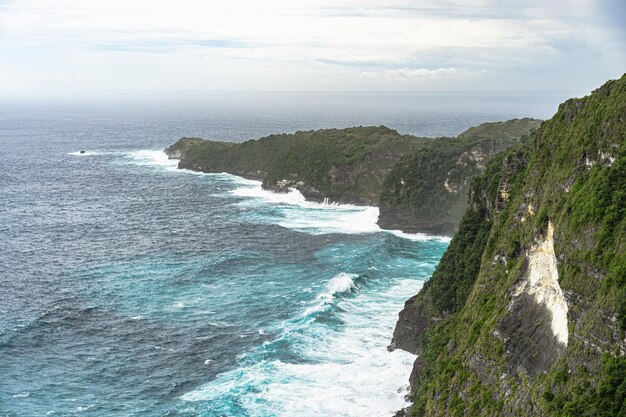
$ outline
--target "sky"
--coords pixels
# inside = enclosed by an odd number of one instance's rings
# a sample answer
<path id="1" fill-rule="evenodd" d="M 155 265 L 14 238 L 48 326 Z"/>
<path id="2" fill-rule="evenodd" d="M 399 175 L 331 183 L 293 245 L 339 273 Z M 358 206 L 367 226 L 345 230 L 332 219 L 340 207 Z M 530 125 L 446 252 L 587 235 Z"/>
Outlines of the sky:
<path id="1" fill-rule="evenodd" d="M 80 95 L 96 91 L 346 91 L 538 93 L 542 92 L 565 92 L 574 95 L 585 94 L 608 79 L 620 77 L 626 70 L 626 1 L 620 0 L 339 0 L 106 0 L 0 0 L 0 96 L 55 93 Z"/>

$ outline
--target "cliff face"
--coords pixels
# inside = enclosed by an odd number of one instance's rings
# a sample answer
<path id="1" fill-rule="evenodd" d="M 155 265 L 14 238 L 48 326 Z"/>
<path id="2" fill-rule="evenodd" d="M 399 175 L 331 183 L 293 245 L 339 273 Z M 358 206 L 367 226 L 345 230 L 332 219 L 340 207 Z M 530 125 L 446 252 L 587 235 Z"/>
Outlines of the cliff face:
<path id="1" fill-rule="evenodd" d="M 611 416 L 626 415 L 626 224 L 624 217 L 626 209 L 626 77 L 607 83 L 588 97 L 565 101 L 552 119 L 543 123 L 532 139 L 491 160 L 484 173 L 471 181 L 468 211 L 435 272 L 417 296 L 411 298 L 401 312 L 391 345 L 419 354 L 411 378 L 414 406 L 404 414 L 422 416 Z"/>
<path id="2" fill-rule="evenodd" d="M 454 233 L 467 204 L 466 195 L 469 178 L 484 169 L 486 163 L 495 153 L 507 149 L 535 128 L 540 122 L 533 119 L 518 119 L 505 122 L 488 123 L 472 128 L 455 138 L 420 138 L 404 135 L 383 126 L 342 129 L 329 129 L 271 136 L 239 144 L 184 138 L 165 150 L 170 158 L 180 159 L 179 168 L 215 173 L 226 172 L 252 179 L 262 180 L 264 188 L 278 192 L 285 192 L 292 188 L 298 189 L 308 200 L 373 205 L 378 205 L 381 210 L 379 224 L 385 228 L 450 235 Z"/>
<path id="3" fill-rule="evenodd" d="M 346 129 L 330 129 L 310 132 L 306 140 L 297 141 L 294 145 L 285 150 L 268 171 L 263 183 L 263 187 L 276 191 L 286 191 L 290 188 L 297 188 L 307 199 L 321 202 L 327 199 L 334 202 L 373 205 L 377 205 L 384 180 L 397 161 L 404 155 L 427 144 L 430 139 L 401 135 L 396 131 L 383 126 L 377 127 L 358 127 Z"/>
<path id="4" fill-rule="evenodd" d="M 394 167 L 386 178 L 380 200 L 380 214 L 379 223 L 382 227 L 390 229 L 400 229 L 411 232 L 427 232 L 435 234 L 453 235 L 458 229 L 459 223 L 467 207 L 467 196 L 470 178 L 484 171 L 487 163 L 494 155 L 509 148 L 539 127 L 540 121 L 533 119 L 515 119 L 504 122 L 487 123 L 469 129 L 455 138 L 441 138 L 411 154 L 404 156 Z"/>
<path id="5" fill-rule="evenodd" d="M 165 150 L 170 158 L 180 159 L 179 168 L 218 173 L 225 172 L 263 181 L 263 187 L 278 192 L 286 192 L 291 188 L 296 188 L 309 200 L 376 205 L 384 179 L 401 156 L 424 145 L 431 139 L 406 136 L 384 126 L 374 127 L 359 127 L 344 129 L 328 129 L 271 136 L 238 144 L 183 138 Z"/>

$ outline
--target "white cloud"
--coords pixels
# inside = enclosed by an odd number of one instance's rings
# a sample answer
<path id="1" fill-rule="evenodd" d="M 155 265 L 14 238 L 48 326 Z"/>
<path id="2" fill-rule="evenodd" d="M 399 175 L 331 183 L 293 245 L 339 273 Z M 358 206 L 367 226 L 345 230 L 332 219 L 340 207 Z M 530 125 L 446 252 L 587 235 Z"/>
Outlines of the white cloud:
<path id="1" fill-rule="evenodd" d="M 489 68 L 493 73 L 504 67 L 509 75 L 511 65 L 539 67 L 559 56 L 563 42 L 606 46 L 606 31 L 584 17 L 598 7 L 596 0 L 556 0 L 548 5 L 538 0 L 503 2 L 499 0 L 346 0 L 339 3 L 333 0 L 228 0 L 110 0 L 103 2 L 76 0 L 7 0 L 0 12 L 0 89 L 47 88 L 49 84 L 37 81 L 17 83 L 7 76 L 18 73 L 32 73 L 33 80 L 47 79 L 46 73 L 66 75 L 66 81 L 54 83 L 60 87 L 97 88 L 101 85 L 127 87 L 129 78 L 136 89 L 153 88 L 155 84 L 168 88 L 216 88 L 237 89 L 254 79 L 258 89 L 282 89 L 285 83 L 289 88 L 312 89 L 344 85 L 350 72 L 359 88 L 367 88 L 366 79 L 425 80 L 448 78 Z M 152 81 L 143 74 L 154 71 L 155 61 L 172 72 Z M 111 68 L 120 63 L 128 67 L 126 76 Z M 200 74 L 216 75 L 221 82 L 213 82 Z"/>
<path id="2" fill-rule="evenodd" d="M 428 69 L 423 68 L 413 69 L 406 68 L 400 69 L 388 70 L 384 72 L 384 76 L 391 79 L 398 78 L 434 78 L 454 76 L 457 75 L 456 69 L 451 67 L 446 68 Z"/>

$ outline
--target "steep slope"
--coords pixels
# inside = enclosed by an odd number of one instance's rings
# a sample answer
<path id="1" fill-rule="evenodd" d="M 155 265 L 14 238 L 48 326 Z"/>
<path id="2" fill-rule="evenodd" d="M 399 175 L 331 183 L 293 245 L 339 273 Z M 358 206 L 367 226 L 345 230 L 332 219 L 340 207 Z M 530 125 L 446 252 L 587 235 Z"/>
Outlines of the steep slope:
<path id="1" fill-rule="evenodd" d="M 180 159 L 179 167 L 206 172 L 226 172 L 252 179 L 262 180 L 264 188 L 279 192 L 285 192 L 292 188 L 299 189 L 308 200 L 322 201 L 327 198 L 331 201 L 373 205 L 377 204 L 382 184 L 391 169 L 401 156 L 426 144 L 430 139 L 401 135 L 396 131 L 383 126 L 375 127 L 358 127 L 343 129 L 326 129 L 288 134 L 273 135 L 239 144 L 184 138 L 165 150 L 170 158 Z"/>
<path id="2" fill-rule="evenodd" d="M 469 129 L 455 138 L 441 138 L 433 141 L 429 145 L 403 157 L 394 167 L 385 181 L 380 200 L 380 211 L 379 226 L 390 229 L 400 229 L 410 232 L 427 232 L 438 234 L 452 235 L 457 231 L 459 223 L 467 207 L 467 195 L 470 178 L 484 171 L 487 161 L 496 154 L 509 148 L 538 128 L 541 121 L 527 118 L 495 123 L 486 123 Z"/>
<path id="3" fill-rule="evenodd" d="M 484 174 L 474 179 L 470 185 L 469 207 L 456 234 L 435 272 L 417 296 L 409 299 L 400 315 L 391 346 L 418 353 L 411 380 L 414 407 L 399 414 L 423 416 L 626 416 L 626 227 L 626 146 L 626 75 L 619 80 L 610 81 L 589 96 L 564 102 L 552 119 L 543 123 L 532 139 L 491 160 Z"/>
<path id="4" fill-rule="evenodd" d="M 296 187 L 309 200 L 375 205 L 381 207 L 380 226 L 387 228 L 445 234 L 453 234 L 468 202 L 465 197 L 469 177 L 483 170 L 486 161 L 499 151 L 507 149 L 538 126 L 539 121 L 532 119 L 516 119 L 505 122 L 488 123 L 472 128 L 455 138 L 420 138 L 404 135 L 386 127 L 357 127 L 345 129 L 328 129 L 271 136 L 238 144 L 203 140 L 194 138 L 183 138 L 164 151 L 172 158 L 180 159 L 179 167 L 206 172 L 226 172 L 252 179 L 262 180 L 264 188 L 282 193 Z"/>
<path id="5" fill-rule="evenodd" d="M 290 188 L 296 188 L 309 200 L 322 201 L 326 198 L 333 202 L 377 205 L 383 182 L 391 169 L 402 156 L 429 143 L 431 139 L 401 135 L 397 132 L 384 126 L 378 127 L 357 127 L 346 129 L 330 129 L 311 132 L 308 138 L 297 142 L 284 151 L 268 171 L 263 183 L 264 187 L 276 191 L 286 191 Z"/>

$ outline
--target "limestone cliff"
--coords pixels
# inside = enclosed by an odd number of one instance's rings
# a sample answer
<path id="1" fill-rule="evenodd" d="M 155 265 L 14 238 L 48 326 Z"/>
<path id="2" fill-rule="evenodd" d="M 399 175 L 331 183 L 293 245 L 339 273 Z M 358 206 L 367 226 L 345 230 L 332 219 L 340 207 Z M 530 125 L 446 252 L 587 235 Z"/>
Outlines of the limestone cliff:
<path id="1" fill-rule="evenodd" d="M 436 234 L 453 235 L 458 229 L 459 223 L 467 207 L 467 196 L 470 178 L 484 171 L 487 163 L 494 155 L 511 147 L 521 139 L 532 133 L 540 124 L 539 120 L 526 118 L 494 123 L 486 123 L 469 129 L 455 138 L 441 138 L 432 142 L 427 146 L 403 157 L 394 167 L 386 178 L 380 200 L 380 214 L 379 223 L 382 227 L 390 229 L 400 229 L 410 232 L 426 232 Z"/>
<path id="2" fill-rule="evenodd" d="M 490 160 L 483 174 L 471 180 L 468 209 L 453 240 L 434 273 L 419 294 L 409 299 L 400 315 L 390 348 L 401 348 L 418 354 L 410 381 L 414 406 L 398 415 L 445 416 L 626 416 L 626 222 L 624 216 L 626 209 L 626 75 L 619 80 L 610 81 L 589 96 L 564 102 L 551 120 L 544 122 L 531 139 Z"/>
<path id="3" fill-rule="evenodd" d="M 206 172 L 225 172 L 263 181 L 264 188 L 278 192 L 285 192 L 292 188 L 298 189 L 308 200 L 373 205 L 381 207 L 380 225 L 385 228 L 453 235 L 466 206 L 465 196 L 469 177 L 485 169 L 486 163 L 494 154 L 511 146 L 535 128 L 540 121 L 532 119 L 517 119 L 506 122 L 488 123 L 472 128 L 455 138 L 420 138 L 401 134 L 384 126 L 341 129 L 328 129 L 271 136 L 238 144 L 189 138 L 183 138 L 165 150 L 169 157 L 181 160 L 178 167 Z"/>
<path id="4" fill-rule="evenodd" d="M 307 199 L 320 202 L 326 199 L 333 202 L 373 205 L 377 204 L 383 181 L 396 162 L 404 155 L 428 143 L 431 139 L 406 136 L 384 126 L 374 127 L 357 127 L 345 129 L 329 129 L 273 135 L 256 140 L 251 140 L 240 144 L 184 138 L 165 150 L 170 158 L 180 159 L 179 167 L 206 172 L 225 172 L 263 181 L 263 188 L 279 192 L 285 192 L 292 188 L 298 189 Z"/>

